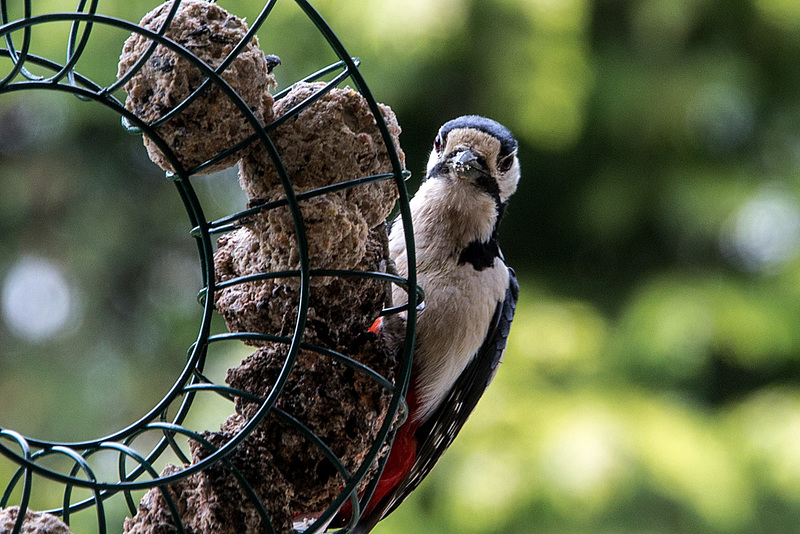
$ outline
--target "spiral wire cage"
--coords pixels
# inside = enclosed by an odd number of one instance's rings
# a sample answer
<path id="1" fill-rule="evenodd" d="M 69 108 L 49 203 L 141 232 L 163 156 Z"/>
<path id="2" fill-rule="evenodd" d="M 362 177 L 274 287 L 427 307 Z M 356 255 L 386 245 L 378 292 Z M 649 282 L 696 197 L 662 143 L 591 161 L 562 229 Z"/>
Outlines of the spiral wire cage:
<path id="1" fill-rule="evenodd" d="M 122 495 L 132 516 L 138 505 L 132 493 L 164 486 L 217 464 L 231 472 L 259 514 L 265 532 L 275 532 L 267 510 L 245 478 L 226 458 L 271 412 L 315 444 L 345 481 L 340 493 L 310 528 L 327 523 L 348 500 L 354 512 L 340 534 L 353 529 L 378 480 L 376 475 L 361 494 L 358 487 L 376 461 L 383 469 L 385 445 L 391 443 L 396 423 L 403 416 L 410 373 L 416 312 L 423 299 L 416 282 L 412 228 L 405 182 L 407 176 L 379 108 L 359 70 L 359 60 L 351 56 L 323 18 L 307 0 L 293 0 L 330 45 L 338 61 L 306 77 L 302 82 L 333 78 L 309 98 L 267 124 L 261 124 L 236 91 L 221 76 L 265 22 L 279 0 L 269 0 L 231 54 L 214 70 L 185 47 L 165 36 L 181 1 L 175 0 L 162 26 L 152 31 L 132 22 L 99 13 L 99 0 L 80 0 L 75 11 L 33 15 L 32 0 L 23 0 L 23 17 L 10 21 L 8 0 L 0 0 L 0 34 L 5 46 L 0 49 L 0 58 L 10 59 L 11 71 L 0 74 L 0 99 L 4 93 L 34 90 L 56 91 L 101 104 L 119 115 L 125 128 L 141 131 L 156 144 L 175 170 L 166 174 L 174 183 L 188 215 L 190 226 L 189 238 L 196 242 L 203 279 L 198 301 L 202 307 L 202 318 L 196 340 L 188 349 L 186 363 L 170 390 L 156 405 L 134 423 L 101 438 L 77 442 L 59 442 L 30 438 L 12 429 L 0 427 L 0 453 L 19 467 L 9 481 L 0 480 L 0 509 L 19 505 L 19 511 L 12 533 L 21 532 L 37 477 L 58 485 L 63 495 L 63 506 L 45 512 L 59 516 L 68 525 L 72 514 L 94 509 L 99 533 L 118 527 L 109 524 L 105 504 L 111 497 Z M 235 229 L 245 217 L 287 205 L 295 226 L 300 262 L 299 270 L 263 273 L 224 282 L 226 286 L 259 280 L 290 277 L 299 278 L 300 295 L 293 335 L 284 337 L 261 333 L 210 334 L 216 291 L 213 236 Z M 376 121 L 392 166 L 392 172 L 362 177 L 298 194 L 268 134 L 348 79 L 366 100 Z M 403 223 L 410 267 L 407 279 L 381 272 L 311 269 L 300 203 L 309 198 L 382 180 L 395 180 L 399 194 L 399 215 Z M 349 473 L 340 459 L 307 427 L 275 406 L 302 347 L 343 364 L 370 377 L 392 394 L 389 408 L 373 444 L 357 470 Z M 383 310 L 382 314 L 406 312 L 407 320 L 404 348 L 398 373 L 392 381 L 345 355 L 304 341 L 311 276 L 356 277 L 381 280 L 407 288 L 408 304 Z M 255 142 L 261 143 L 274 163 L 286 194 L 284 198 L 209 222 L 192 185 L 196 173 Z M 184 110 L 210 85 L 218 87 L 238 108 L 254 130 L 252 136 L 195 168 L 185 168 L 155 128 Z M 114 94 L 141 68 L 158 44 L 172 50 L 202 72 L 206 81 L 187 98 L 159 120 L 149 124 L 132 114 Z M 278 379 L 264 399 L 212 381 L 204 375 L 209 344 L 255 338 L 290 346 Z M 102 86 L 74 70 L 95 28 L 105 26 L 142 35 L 151 41 L 148 49 L 128 72 L 109 86 Z M 183 425 L 199 395 L 217 395 L 231 402 L 236 397 L 260 404 L 257 412 L 233 438 L 217 449 L 197 431 Z M 31 53 L 33 28 L 54 23 L 70 24 L 66 58 L 62 63 Z M 153 465 L 169 453 L 185 464 L 192 463 L 176 442 L 189 437 L 205 447 L 209 455 L 179 472 L 161 476 Z M 116 476 L 105 476 L 92 464 L 99 452 L 116 455 Z M 146 452 L 137 451 L 134 442 L 143 434 L 157 434 L 156 444 Z M 173 500 L 162 490 L 178 532 L 185 531 Z M 67 458 L 68 468 L 55 469 L 46 462 L 49 457 Z M 89 498 L 75 499 L 75 489 L 91 494 Z M 287 94 L 290 87 L 274 95 L 277 101 Z M 32 70 L 45 70 L 50 76 L 32 74 Z"/>

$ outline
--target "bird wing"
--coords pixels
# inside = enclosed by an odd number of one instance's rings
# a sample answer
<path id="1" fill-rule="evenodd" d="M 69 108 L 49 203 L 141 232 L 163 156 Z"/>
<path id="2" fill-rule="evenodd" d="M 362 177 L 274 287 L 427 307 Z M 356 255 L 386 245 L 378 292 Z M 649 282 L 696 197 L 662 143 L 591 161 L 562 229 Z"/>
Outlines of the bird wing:
<path id="1" fill-rule="evenodd" d="M 504 301 L 498 304 L 489 327 L 485 341 L 471 361 L 461 374 L 441 404 L 429 419 L 422 424 L 416 434 L 419 439 L 418 451 L 415 463 L 407 476 L 399 486 L 379 504 L 369 518 L 362 518 L 364 530 L 355 529 L 354 534 L 369 532 L 377 522 L 391 513 L 401 504 L 431 470 L 445 451 L 451 444 L 474 409 L 478 401 L 493 379 L 505 351 L 507 341 L 517 302 L 519 289 L 514 270 L 508 267 L 509 283 Z"/>

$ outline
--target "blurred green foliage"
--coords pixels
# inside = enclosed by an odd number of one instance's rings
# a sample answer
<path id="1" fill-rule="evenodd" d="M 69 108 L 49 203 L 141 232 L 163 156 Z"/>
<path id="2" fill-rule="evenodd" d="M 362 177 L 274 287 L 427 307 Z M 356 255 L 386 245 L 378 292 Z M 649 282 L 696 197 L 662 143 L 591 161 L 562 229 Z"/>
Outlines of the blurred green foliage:
<path id="1" fill-rule="evenodd" d="M 409 501 L 376 529 L 376 533 L 700 534 L 796 532 L 800 514 L 800 3 L 792 0 L 317 0 L 316 5 L 361 64 L 373 93 L 398 113 L 414 190 L 436 130 L 443 121 L 464 113 L 486 114 L 506 124 L 519 136 L 524 175 L 500 232 L 504 251 L 521 278 L 522 293 L 505 360 L 496 381 L 449 453 Z M 61 95 L 41 93 L 0 97 L 0 280 L 8 281 L 19 261 L 31 259 L 61 268 L 71 318 L 52 335 L 21 332 L 7 316 L 0 329 L 0 423 L 34 435 L 74 439 L 92 437 L 141 415 L 167 388 L 196 332 L 199 310 L 193 303 L 200 278 L 180 201 L 134 137 L 128 137 L 108 110 Z M 276 73 L 281 88 L 335 59 L 293 3 L 280 1 L 260 35 L 261 47 L 284 58 Z M 99 27 L 77 69 L 101 83 L 112 83 L 125 32 Z M 244 205 L 233 173 L 200 179 L 197 186 L 212 219 Z M 63 58 L 67 27 L 36 30 L 34 53 Z M 158 2 L 105 2 L 101 11 L 136 21 Z M 262 5 L 251 0 L 219 0 L 226 8 L 253 21 Z M 62 0 L 35 1 L 36 13 L 74 9 Z M 11 467 L 0 462 L 0 480 L 9 480 Z"/>

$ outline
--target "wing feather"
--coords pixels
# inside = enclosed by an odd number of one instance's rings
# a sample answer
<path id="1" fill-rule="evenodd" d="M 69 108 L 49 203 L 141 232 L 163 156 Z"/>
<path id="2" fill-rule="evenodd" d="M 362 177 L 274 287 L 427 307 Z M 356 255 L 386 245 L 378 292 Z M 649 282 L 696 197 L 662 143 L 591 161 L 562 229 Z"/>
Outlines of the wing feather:
<path id="1" fill-rule="evenodd" d="M 432 416 L 421 425 L 416 434 L 419 440 L 418 452 L 416 460 L 408 475 L 394 492 L 386 496 L 374 511 L 370 518 L 363 518 L 365 527 L 369 530 L 355 530 L 354 534 L 369 532 L 376 523 L 396 509 L 429 473 L 445 451 L 449 447 L 476 406 L 478 401 L 493 379 L 504 353 L 518 298 L 518 284 L 513 269 L 508 268 L 509 282 L 504 301 L 498 304 L 488 330 L 486 340 L 450 390 L 447 396 Z"/>

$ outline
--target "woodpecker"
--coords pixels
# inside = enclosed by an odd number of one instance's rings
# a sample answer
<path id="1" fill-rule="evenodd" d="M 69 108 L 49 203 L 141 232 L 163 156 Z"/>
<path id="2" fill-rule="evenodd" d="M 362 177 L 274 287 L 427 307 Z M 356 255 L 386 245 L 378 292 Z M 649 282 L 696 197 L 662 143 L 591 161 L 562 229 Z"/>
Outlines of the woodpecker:
<path id="1" fill-rule="evenodd" d="M 424 308 L 418 315 L 411 381 L 406 399 L 409 410 L 408 419 L 398 430 L 385 466 L 374 493 L 352 534 L 367 534 L 414 490 L 453 441 L 493 378 L 502 359 L 518 296 L 518 286 L 514 271 L 506 265 L 498 244 L 498 227 L 509 199 L 516 189 L 520 176 L 520 166 L 517 154 L 518 143 L 508 129 L 493 120 L 472 115 L 459 117 L 444 124 L 436 136 L 423 183 L 410 202 L 415 245 L 418 282 L 425 294 Z M 395 219 L 389 228 L 389 252 L 400 276 L 408 276 L 408 261 L 402 225 Z M 407 297 L 403 289 L 396 286 L 393 292 L 394 304 L 402 303 Z M 390 328 L 387 323 L 377 328 Z"/>

